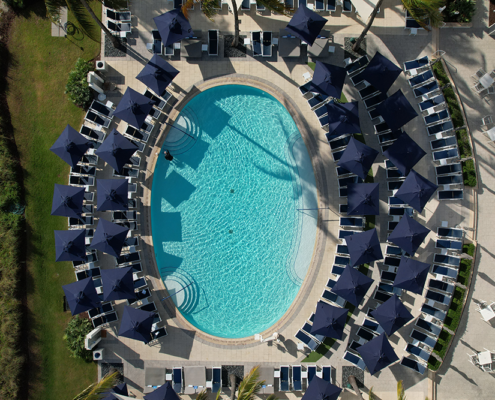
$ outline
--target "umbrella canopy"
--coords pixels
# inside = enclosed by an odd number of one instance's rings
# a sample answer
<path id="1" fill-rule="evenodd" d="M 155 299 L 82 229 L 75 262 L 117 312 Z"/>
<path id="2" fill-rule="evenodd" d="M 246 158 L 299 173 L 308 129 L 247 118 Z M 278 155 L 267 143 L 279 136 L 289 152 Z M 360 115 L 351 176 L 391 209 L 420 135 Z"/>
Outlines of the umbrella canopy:
<path id="1" fill-rule="evenodd" d="M 341 276 L 331 291 L 353 304 L 356 308 L 358 306 L 373 282 L 373 280 L 352 267 L 348 265 L 344 270 Z"/>
<path id="2" fill-rule="evenodd" d="M 90 247 L 101 251 L 116 257 L 120 256 L 120 253 L 127 236 L 129 229 L 108 221 L 102 218 L 100 218 L 92 241 Z"/>
<path id="3" fill-rule="evenodd" d="M 127 139 L 115 129 L 113 129 L 95 153 L 110 165 L 115 170 L 120 173 L 125 164 L 127 163 L 138 148 L 139 147 Z"/>
<path id="4" fill-rule="evenodd" d="M 335 98 L 340 99 L 345 79 L 347 75 L 345 68 L 316 61 L 316 65 L 311 83 L 310 91 L 315 92 Z"/>
<path id="5" fill-rule="evenodd" d="M 339 166 L 355 174 L 363 179 L 365 179 L 374 161 L 379 152 L 375 150 L 352 137 L 347 146 L 338 163 Z"/>
<path id="6" fill-rule="evenodd" d="M 404 215 L 387 239 L 398 246 L 409 254 L 413 255 L 427 236 L 430 230 L 422 225 L 411 217 Z"/>
<path id="7" fill-rule="evenodd" d="M 413 292 L 413 293 L 422 294 L 426 279 L 430 268 L 430 264 L 425 263 L 405 257 L 401 257 L 396 277 L 393 286 L 399 288 Z"/>
<path id="8" fill-rule="evenodd" d="M 127 385 L 126 383 L 120 383 L 112 388 L 110 392 L 125 396 L 128 396 L 128 392 Z"/>
<path id="9" fill-rule="evenodd" d="M 378 90 L 385 94 L 395 81 L 402 71 L 403 70 L 377 51 L 375 55 L 361 74 L 362 79 L 367 81 Z"/>
<path id="10" fill-rule="evenodd" d="M 101 278 L 103 285 L 104 301 L 108 301 L 126 299 L 135 299 L 136 297 L 134 290 L 132 267 L 105 269 L 101 270 Z"/>
<path id="11" fill-rule="evenodd" d="M 412 169 L 395 195 L 398 198 L 408 204 L 419 212 L 421 212 L 431 197 L 435 192 L 437 190 L 438 186 L 425 178 Z"/>
<path id="12" fill-rule="evenodd" d="M 383 303 L 375 310 L 371 312 L 371 314 L 384 330 L 387 335 L 391 335 L 406 324 L 413 319 L 413 317 L 407 308 L 403 304 L 395 294 L 393 296 Z"/>
<path id="13" fill-rule="evenodd" d="M 343 103 L 330 102 L 326 106 L 328 114 L 329 130 L 328 134 L 333 137 L 337 137 L 344 134 L 352 133 L 361 133 L 359 116 L 358 101 Z"/>
<path id="14" fill-rule="evenodd" d="M 166 383 L 145 396 L 144 397 L 145 400 L 180 400 L 180 398 L 174 390 L 172 386 L 169 382 L 166 382 Z"/>
<path id="15" fill-rule="evenodd" d="M 166 88 L 179 73 L 179 71 L 155 53 L 151 59 L 136 77 L 138 79 L 157 94 L 161 96 L 165 91 Z"/>
<path id="16" fill-rule="evenodd" d="M 193 36 L 193 31 L 189 22 L 182 12 L 180 8 L 165 13 L 157 17 L 153 18 L 161 37 L 164 46 L 168 46 L 181 40 L 186 37 Z"/>
<path id="17" fill-rule="evenodd" d="M 66 127 L 50 149 L 54 153 L 72 167 L 75 167 L 87 150 L 92 146 L 91 142 L 69 125 L 66 126 Z"/>
<path id="18" fill-rule="evenodd" d="M 392 131 L 397 130 L 413 119 L 417 117 L 417 113 L 406 98 L 400 89 L 377 106 L 376 105 L 376 110 L 382 117 Z"/>
<path id="19" fill-rule="evenodd" d="M 154 312 L 145 311 L 128 306 L 125 306 L 119 331 L 118 336 L 126 337 L 144 342 L 146 344 L 152 339 L 151 334 L 151 330 L 155 316 Z"/>
<path id="20" fill-rule="evenodd" d="M 342 390 L 342 389 L 322 379 L 317 376 L 314 376 L 311 381 L 307 389 L 302 398 L 302 400 L 337 400 Z"/>
<path id="21" fill-rule="evenodd" d="M 290 32 L 303 41 L 312 46 L 315 40 L 326 23 L 327 20 L 305 6 L 300 6 L 294 14 L 291 20 L 285 29 Z"/>
<path id="22" fill-rule="evenodd" d="M 97 207 L 98 211 L 121 210 L 128 210 L 128 179 L 97 179 Z"/>
<path id="23" fill-rule="evenodd" d="M 353 183 L 347 185 L 348 203 L 347 215 L 379 215 L 379 183 Z"/>
<path id="24" fill-rule="evenodd" d="M 56 230 L 54 231 L 55 237 L 56 261 L 87 261 L 85 239 L 86 231 L 84 228 L 79 230 L 60 231 Z"/>
<path id="25" fill-rule="evenodd" d="M 55 184 L 52 205 L 51 215 L 70 217 L 77 218 L 81 216 L 84 198 L 85 188 L 72 186 Z"/>
<path id="26" fill-rule="evenodd" d="M 344 328 L 346 324 L 348 310 L 344 308 L 336 307 L 321 301 L 320 300 L 317 304 L 314 320 L 311 330 L 311 334 L 315 335 L 316 334 L 322 335 L 326 337 L 334 338 L 340 340 L 342 337 Z"/>
<path id="27" fill-rule="evenodd" d="M 404 132 L 399 137 L 383 154 L 387 158 L 391 161 L 404 176 L 407 176 L 411 170 L 426 153 L 411 137 Z"/>
<path id="28" fill-rule="evenodd" d="M 135 128 L 140 129 L 145 121 L 146 118 L 153 107 L 152 100 L 129 87 L 127 87 L 126 91 L 115 110 L 113 115 L 119 118 Z"/>
<path id="29" fill-rule="evenodd" d="M 371 375 L 372 375 L 398 360 L 397 356 L 384 333 L 382 334 L 359 347 L 357 351 L 358 351 L 366 365 Z"/>
<path id="30" fill-rule="evenodd" d="M 100 305 L 100 300 L 95 288 L 93 279 L 90 277 L 62 286 L 63 289 L 72 314 L 75 315 L 95 308 Z"/>
<path id="31" fill-rule="evenodd" d="M 348 247 L 350 255 L 350 266 L 354 266 L 359 265 L 373 261 L 383 259 L 383 255 L 381 249 L 377 233 L 376 228 L 359 233 L 354 234 L 346 237 L 346 243 Z"/>

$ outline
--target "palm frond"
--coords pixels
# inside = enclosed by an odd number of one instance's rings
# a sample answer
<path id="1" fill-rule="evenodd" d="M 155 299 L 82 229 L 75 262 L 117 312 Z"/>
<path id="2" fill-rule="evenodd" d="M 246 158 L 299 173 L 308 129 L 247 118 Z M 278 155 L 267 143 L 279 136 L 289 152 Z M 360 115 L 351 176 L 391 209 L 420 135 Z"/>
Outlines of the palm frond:
<path id="1" fill-rule="evenodd" d="M 369 398 L 369 400 L 375 400 L 375 396 L 373 391 L 373 387 L 372 386 L 369 390 L 368 396 Z"/>
<path id="2" fill-rule="evenodd" d="M 218 13 L 218 11 L 221 7 L 221 1 L 219 0 L 200 0 L 198 1 L 200 4 L 202 13 L 211 21 L 213 21 L 213 17 Z"/>
<path id="3" fill-rule="evenodd" d="M 123 10 L 128 8 L 128 4 L 127 0 L 96 0 L 102 3 L 104 3 L 105 6 L 112 9 L 117 10 Z"/>
<path id="4" fill-rule="evenodd" d="M 403 381 L 401 380 L 397 382 L 397 399 L 400 400 L 406 400 L 406 397 L 404 392 Z"/>
<path id="5" fill-rule="evenodd" d="M 80 27 L 89 38 L 97 42 L 100 40 L 100 30 L 81 2 L 78 0 L 66 0 L 68 8 L 73 14 L 76 20 Z"/>
<path id="6" fill-rule="evenodd" d="M 266 400 L 278 400 L 278 398 L 273 394 L 272 394 L 268 396 Z"/>
<path id="7" fill-rule="evenodd" d="M 268 9 L 274 12 L 281 14 L 286 14 L 287 9 L 286 11 L 285 3 L 282 3 L 278 0 L 257 0 L 259 3 L 263 5 Z"/>
<path id="8" fill-rule="evenodd" d="M 101 394 L 108 391 L 117 384 L 118 378 L 120 374 L 117 370 L 115 373 L 105 375 L 98 383 L 94 383 L 89 386 L 75 397 L 74 396 L 73 400 L 98 400 L 101 398 Z"/>
<path id="9" fill-rule="evenodd" d="M 259 366 L 256 366 L 245 376 L 239 386 L 238 393 L 238 400 L 254 400 L 254 395 L 258 394 L 261 388 L 265 381 L 259 381 L 259 372 L 258 370 Z"/>
<path id="10" fill-rule="evenodd" d="M 60 16 L 61 8 L 67 6 L 66 1 L 64 0 L 45 0 L 45 4 L 49 18 L 54 22 L 56 23 L 60 20 Z"/>
<path id="11" fill-rule="evenodd" d="M 445 3 L 445 0 L 402 0 L 403 6 L 406 10 L 408 10 L 411 16 L 419 23 L 421 27 L 430 32 L 428 25 L 427 20 L 429 20 L 429 24 L 434 27 L 440 26 L 443 21 L 443 17 L 439 10 L 439 8 L 443 7 Z"/>
<path id="12" fill-rule="evenodd" d="M 196 400 L 208 400 L 208 393 L 206 388 L 205 388 L 197 395 Z"/>

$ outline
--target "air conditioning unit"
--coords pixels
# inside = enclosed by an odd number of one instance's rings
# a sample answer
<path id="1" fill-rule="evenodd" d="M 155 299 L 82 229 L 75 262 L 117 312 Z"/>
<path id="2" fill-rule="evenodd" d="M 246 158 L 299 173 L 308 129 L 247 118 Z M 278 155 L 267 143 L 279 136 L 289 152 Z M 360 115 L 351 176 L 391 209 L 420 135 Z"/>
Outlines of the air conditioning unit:
<path id="1" fill-rule="evenodd" d="M 106 62 L 104 61 L 97 61 L 96 64 L 96 71 L 107 72 L 108 70 L 108 66 Z"/>

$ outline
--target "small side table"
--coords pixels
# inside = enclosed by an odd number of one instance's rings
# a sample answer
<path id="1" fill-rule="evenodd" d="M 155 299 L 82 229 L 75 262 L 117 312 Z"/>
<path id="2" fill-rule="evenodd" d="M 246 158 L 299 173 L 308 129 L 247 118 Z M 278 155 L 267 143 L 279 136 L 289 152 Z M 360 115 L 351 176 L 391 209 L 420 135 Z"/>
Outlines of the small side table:
<path id="1" fill-rule="evenodd" d="M 329 53 L 333 54 L 334 52 L 335 54 L 335 46 L 329 46 L 329 50 L 328 48 Z"/>
<path id="2" fill-rule="evenodd" d="M 104 349 L 97 349 L 93 351 L 93 360 L 96 361 L 101 361 L 103 359 Z"/>
<path id="3" fill-rule="evenodd" d="M 202 44 L 202 49 L 203 53 L 204 51 L 208 51 L 208 45 L 206 44 Z"/>
<path id="4" fill-rule="evenodd" d="M 281 371 L 278 370 L 274 371 L 274 378 L 280 378 L 280 372 Z"/>
<path id="5" fill-rule="evenodd" d="M 166 381 L 172 381 L 173 377 L 172 379 L 172 374 L 166 374 Z"/>
<path id="6" fill-rule="evenodd" d="M 104 93 L 100 93 L 98 96 L 98 100 L 102 102 L 105 101 L 106 97 L 107 97 Z"/>
<path id="7" fill-rule="evenodd" d="M 244 38 L 244 45 L 247 46 L 251 44 L 251 39 L 249 38 Z"/>

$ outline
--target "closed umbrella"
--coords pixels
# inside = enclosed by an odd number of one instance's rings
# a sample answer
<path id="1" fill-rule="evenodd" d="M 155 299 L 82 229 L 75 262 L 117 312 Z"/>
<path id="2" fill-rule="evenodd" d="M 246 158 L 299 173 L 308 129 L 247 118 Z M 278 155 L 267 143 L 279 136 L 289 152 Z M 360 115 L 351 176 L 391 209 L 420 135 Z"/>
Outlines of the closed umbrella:
<path id="1" fill-rule="evenodd" d="M 404 132 L 399 137 L 388 149 L 383 152 L 384 156 L 390 160 L 404 176 L 407 176 L 411 170 L 426 154 L 426 153 L 411 137 Z"/>
<path id="2" fill-rule="evenodd" d="M 327 21 L 327 20 L 315 12 L 309 9 L 305 6 L 300 6 L 294 14 L 291 20 L 285 29 L 290 32 L 303 41 L 311 46 L 312 46 L 315 40 L 323 28 Z"/>
<path id="3" fill-rule="evenodd" d="M 87 150 L 92 146 L 91 142 L 69 125 L 68 124 L 61 134 L 50 149 L 54 153 L 72 167 L 75 167 Z"/>
<path id="4" fill-rule="evenodd" d="M 97 179 L 97 207 L 98 211 L 107 211 L 128 210 L 128 179 Z"/>
<path id="5" fill-rule="evenodd" d="M 348 206 L 347 215 L 379 215 L 379 183 L 352 183 L 354 184 L 347 184 Z"/>
<path id="6" fill-rule="evenodd" d="M 55 239 L 56 261 L 87 261 L 86 248 L 85 242 L 86 230 L 84 229 L 77 230 L 58 231 L 58 230 L 54 231 Z"/>
<path id="7" fill-rule="evenodd" d="M 383 369 L 390 365 L 398 360 L 397 356 L 384 333 L 382 334 L 359 347 L 357 350 L 365 363 L 371 375 L 373 375 Z"/>
<path id="8" fill-rule="evenodd" d="M 355 174 L 363 179 L 365 179 L 379 152 L 353 138 L 352 136 L 337 165 Z"/>
<path id="9" fill-rule="evenodd" d="M 134 290 L 132 267 L 123 267 L 125 268 L 103 269 L 101 272 L 101 278 L 103 286 L 104 301 L 109 301 L 127 299 L 136 299 L 136 294 Z"/>
<path id="10" fill-rule="evenodd" d="M 151 332 L 154 319 L 156 315 L 154 312 L 145 311 L 128 306 L 125 306 L 119 331 L 118 336 L 125 337 L 144 342 L 146 344 L 152 339 Z"/>
<path id="11" fill-rule="evenodd" d="M 397 130 L 413 119 L 417 117 L 417 113 L 406 98 L 400 89 L 377 106 L 376 105 L 376 110 L 382 117 L 392 131 Z"/>
<path id="12" fill-rule="evenodd" d="M 347 75 L 345 68 L 329 64 L 316 61 L 315 69 L 311 83 L 310 91 L 322 94 L 323 95 L 340 99 L 345 79 Z"/>
<path id="13" fill-rule="evenodd" d="M 174 43 L 178 42 L 182 39 L 193 35 L 193 31 L 189 22 L 182 12 L 180 8 L 179 9 L 175 9 L 165 13 L 157 17 L 153 18 L 161 37 L 164 46 L 166 47 Z"/>
<path id="14" fill-rule="evenodd" d="M 113 129 L 101 145 L 96 152 L 96 154 L 109 164 L 113 169 L 119 173 L 121 172 L 124 165 L 130 161 L 130 159 L 138 148 L 139 147 L 127 139 L 115 129 Z"/>
<path id="15" fill-rule="evenodd" d="M 316 311 L 312 327 L 310 333 L 314 335 L 322 335 L 326 337 L 334 338 L 340 340 L 342 337 L 345 326 L 346 325 L 348 309 L 333 306 L 320 300 L 317 304 Z"/>
<path id="16" fill-rule="evenodd" d="M 153 107 L 152 100 L 129 87 L 127 87 L 126 91 L 116 108 L 113 114 L 115 117 L 119 118 L 135 128 L 140 129 L 144 123 L 146 118 Z"/>
<path id="17" fill-rule="evenodd" d="M 166 383 L 145 396 L 144 397 L 145 400 L 180 400 L 180 398 L 174 390 L 172 386 L 169 382 L 166 382 Z"/>
<path id="18" fill-rule="evenodd" d="M 51 215 L 79 218 L 81 216 L 84 198 L 85 188 L 72 186 L 55 184 L 52 205 Z"/>
<path id="19" fill-rule="evenodd" d="M 395 195 L 395 196 L 408 204 L 419 212 L 421 212 L 431 197 L 435 192 L 437 190 L 438 186 L 422 176 L 412 169 L 407 177 Z"/>
<path id="20" fill-rule="evenodd" d="M 411 217 L 404 215 L 389 236 L 387 240 L 395 244 L 408 253 L 413 255 L 422 243 L 430 231 L 430 230 L 422 225 Z"/>
<path id="21" fill-rule="evenodd" d="M 366 294 L 373 282 L 373 280 L 356 269 L 348 265 L 345 268 L 341 276 L 331 291 L 353 304 L 357 307 Z"/>
<path id="22" fill-rule="evenodd" d="M 375 310 L 371 312 L 372 317 L 378 322 L 388 336 L 392 335 L 395 332 L 413 319 L 413 317 L 407 308 L 403 304 L 395 294 L 383 303 Z"/>
<path id="23" fill-rule="evenodd" d="M 327 138 L 330 140 L 345 134 L 361 133 L 360 124 L 358 103 L 357 101 L 345 103 L 337 103 L 332 101 L 326 105 L 328 116 L 328 133 Z"/>
<path id="24" fill-rule="evenodd" d="M 377 260 L 383 259 L 383 255 L 381 249 L 377 233 L 376 228 L 359 233 L 354 234 L 346 237 L 346 242 L 350 255 L 350 266 L 354 266 L 359 265 Z"/>
<path id="25" fill-rule="evenodd" d="M 375 55 L 366 67 L 361 74 L 362 79 L 368 82 L 378 90 L 385 94 L 396 80 L 402 71 L 403 70 L 380 53 L 377 51 Z"/>
<path id="26" fill-rule="evenodd" d="M 101 218 L 100 218 L 92 241 L 90 247 L 102 251 L 115 257 L 119 257 L 128 233 L 129 229 Z"/>
<path id="27" fill-rule="evenodd" d="M 157 94 L 161 96 L 165 92 L 166 88 L 179 73 L 179 71 L 155 53 L 150 61 L 146 65 L 136 77 L 140 81 Z"/>
<path id="28" fill-rule="evenodd" d="M 302 400 L 337 400 L 342 390 L 342 389 L 322 379 L 317 376 L 314 376 L 302 398 Z"/>
<path id="29" fill-rule="evenodd" d="M 95 288 L 93 279 L 90 277 L 62 286 L 72 315 L 76 315 L 81 313 L 98 307 L 101 303 Z"/>
<path id="30" fill-rule="evenodd" d="M 399 288 L 418 294 L 422 294 L 427 277 L 430 268 L 430 264 L 421 262 L 413 259 L 402 256 L 399 265 L 396 277 L 393 286 Z"/>

